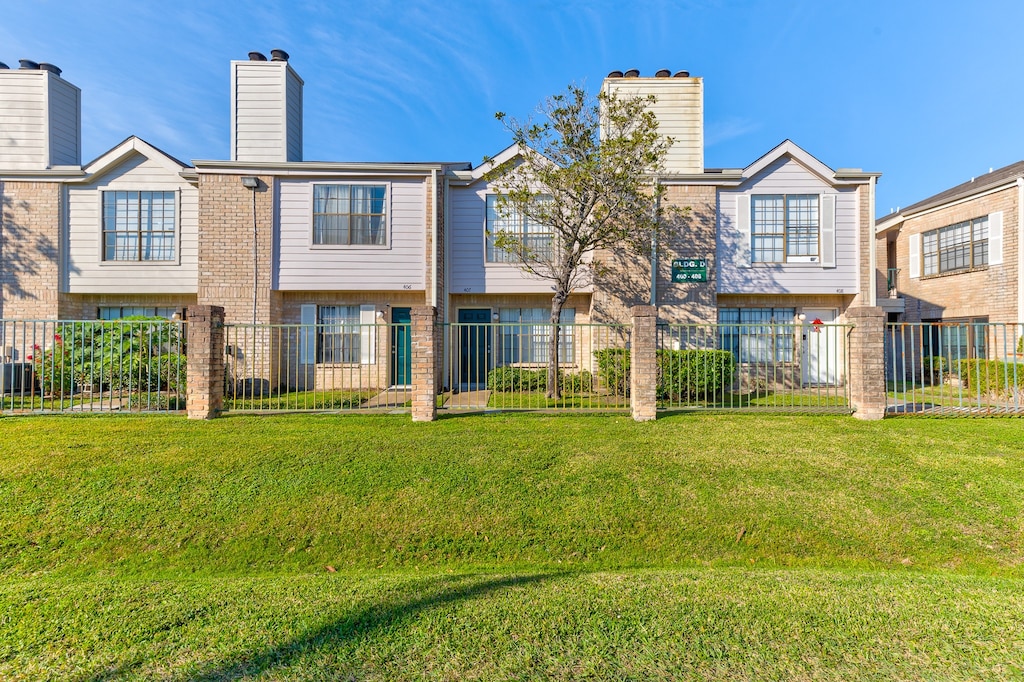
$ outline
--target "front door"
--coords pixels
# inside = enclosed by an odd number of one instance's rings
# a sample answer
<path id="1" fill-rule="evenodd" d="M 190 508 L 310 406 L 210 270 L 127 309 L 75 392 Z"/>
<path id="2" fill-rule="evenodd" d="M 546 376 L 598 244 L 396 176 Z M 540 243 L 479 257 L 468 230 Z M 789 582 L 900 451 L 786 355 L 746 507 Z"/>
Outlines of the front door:
<path id="1" fill-rule="evenodd" d="M 491 309 L 463 309 L 458 312 L 458 330 L 460 351 L 458 385 L 460 390 L 480 390 L 485 388 L 487 375 L 490 365 L 491 337 Z"/>
<path id="2" fill-rule="evenodd" d="M 835 309 L 803 309 L 805 318 L 802 331 L 802 349 L 803 381 L 804 385 L 832 386 L 838 385 L 840 378 L 840 368 L 844 353 L 841 329 L 835 326 L 836 313 Z M 819 320 L 821 324 L 812 324 Z"/>
<path id="3" fill-rule="evenodd" d="M 391 368 L 392 386 L 406 386 L 411 385 L 412 355 L 411 348 L 411 308 L 392 308 L 391 315 Z"/>

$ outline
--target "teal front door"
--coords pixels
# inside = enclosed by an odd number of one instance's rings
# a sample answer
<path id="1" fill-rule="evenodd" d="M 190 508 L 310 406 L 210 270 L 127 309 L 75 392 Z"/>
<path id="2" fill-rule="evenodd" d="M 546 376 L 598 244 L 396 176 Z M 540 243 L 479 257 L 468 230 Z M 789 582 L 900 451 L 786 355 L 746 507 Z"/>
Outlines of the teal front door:
<path id="1" fill-rule="evenodd" d="M 491 309 L 462 309 L 458 315 L 458 328 L 460 355 L 458 385 L 460 390 L 478 390 L 486 388 L 486 376 L 490 366 L 491 340 Z"/>
<path id="2" fill-rule="evenodd" d="M 392 308 L 391 315 L 391 368 L 392 386 L 407 386 L 411 384 L 412 361 L 411 340 L 411 308 Z"/>

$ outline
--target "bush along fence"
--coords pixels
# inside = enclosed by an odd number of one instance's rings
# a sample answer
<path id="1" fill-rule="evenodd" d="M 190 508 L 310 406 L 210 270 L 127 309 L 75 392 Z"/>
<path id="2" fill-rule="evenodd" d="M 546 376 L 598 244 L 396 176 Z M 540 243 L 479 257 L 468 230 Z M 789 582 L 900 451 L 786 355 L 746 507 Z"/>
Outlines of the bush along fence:
<path id="1" fill-rule="evenodd" d="M 854 324 L 659 325 L 655 307 L 633 307 L 631 324 L 562 324 L 557 329 L 557 386 L 549 385 L 548 363 L 554 330 L 549 323 L 440 323 L 433 307 L 414 307 L 402 322 L 348 320 L 298 325 L 225 325 L 223 308 L 197 305 L 187 310 L 187 322 L 135 318 L 109 322 L 6 322 L 2 328 L 5 353 L 3 384 L 3 411 L 187 410 L 189 418 L 209 419 L 228 411 L 408 411 L 415 421 L 431 421 L 444 412 L 502 410 L 628 411 L 635 420 L 649 420 L 666 410 L 750 410 L 773 412 L 852 412 L 861 418 L 880 418 L 886 412 L 883 315 L 877 308 L 847 310 Z"/>

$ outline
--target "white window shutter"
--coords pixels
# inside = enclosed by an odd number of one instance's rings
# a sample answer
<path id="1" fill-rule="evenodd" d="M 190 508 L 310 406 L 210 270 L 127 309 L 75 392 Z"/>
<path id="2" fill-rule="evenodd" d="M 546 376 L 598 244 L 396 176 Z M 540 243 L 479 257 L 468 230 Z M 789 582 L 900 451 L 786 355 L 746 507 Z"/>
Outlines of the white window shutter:
<path id="1" fill-rule="evenodd" d="M 376 364 L 376 341 L 377 335 L 376 320 L 376 313 L 375 306 L 371 304 L 369 305 L 360 305 L 360 360 L 361 364 Z"/>
<path id="2" fill-rule="evenodd" d="M 989 265 L 998 265 L 1003 263 L 1003 211 L 993 213 L 988 216 L 989 245 L 988 262 Z"/>
<path id="3" fill-rule="evenodd" d="M 826 268 L 836 268 L 836 241 L 835 237 L 836 195 L 830 194 L 821 195 L 820 208 L 820 227 L 821 267 Z"/>
<path id="4" fill-rule="evenodd" d="M 921 274 L 921 234 L 913 234 L 909 236 L 909 278 L 920 278 Z"/>
<path id="5" fill-rule="evenodd" d="M 738 234 L 734 257 L 734 262 L 737 267 L 751 267 L 751 196 L 746 194 L 738 194 L 737 199 L 736 215 Z"/>
<path id="6" fill-rule="evenodd" d="M 314 304 L 304 304 L 300 306 L 300 321 L 299 360 L 300 364 L 314 364 L 316 356 L 316 340 L 317 306 Z"/>

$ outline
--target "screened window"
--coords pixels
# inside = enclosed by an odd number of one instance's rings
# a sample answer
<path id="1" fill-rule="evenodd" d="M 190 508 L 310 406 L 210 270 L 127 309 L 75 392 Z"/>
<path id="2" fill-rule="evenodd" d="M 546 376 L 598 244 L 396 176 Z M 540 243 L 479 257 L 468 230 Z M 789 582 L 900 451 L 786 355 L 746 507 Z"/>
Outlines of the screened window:
<path id="1" fill-rule="evenodd" d="M 162 317 L 170 320 L 177 311 L 175 307 L 125 306 L 101 306 L 98 310 L 98 319 L 103 320 L 113 320 L 133 316 Z"/>
<path id="2" fill-rule="evenodd" d="M 989 220 L 985 217 L 963 222 L 926 232 L 922 234 L 922 256 L 923 274 L 930 275 L 983 266 L 988 264 L 988 252 Z"/>
<path id="3" fill-rule="evenodd" d="M 788 260 L 811 260 L 819 256 L 819 195 L 752 195 L 751 200 L 751 254 L 753 262 L 784 262 Z"/>
<path id="4" fill-rule="evenodd" d="M 795 317 L 795 308 L 724 308 L 719 310 L 719 332 L 721 349 L 731 351 L 740 363 L 757 363 L 792 362 L 794 353 Z"/>
<path id="5" fill-rule="evenodd" d="M 547 363 L 550 344 L 551 325 L 550 320 L 551 311 L 547 308 L 500 308 L 499 313 L 499 330 L 501 338 L 501 364 L 525 363 L 542 364 Z M 574 357 L 573 328 L 575 313 L 574 308 L 563 308 L 561 312 L 559 332 L 559 361 L 566 363 L 572 362 Z"/>
<path id="6" fill-rule="evenodd" d="M 317 341 L 316 345 L 317 355 L 316 361 L 320 363 L 360 363 L 360 306 L 355 306 L 318 306 L 317 311 Z"/>
<path id="7" fill-rule="evenodd" d="M 387 245 L 386 207 L 386 185 L 314 185 L 313 228 L 313 245 Z"/>
<path id="8" fill-rule="evenodd" d="M 175 259 L 176 213 L 176 192 L 127 191 L 106 191 L 102 193 L 103 213 L 103 261 L 170 261 Z"/>
<path id="9" fill-rule="evenodd" d="M 511 206 L 505 206 L 511 213 L 505 213 L 498 210 L 498 195 L 488 195 L 486 199 L 486 262 L 513 263 L 517 261 L 516 255 L 500 248 L 495 245 L 495 238 L 498 233 L 506 233 L 523 243 L 529 253 L 535 254 L 537 259 L 543 260 L 551 258 L 552 252 L 553 234 L 547 226 L 543 226 L 513 210 Z M 536 201 L 546 201 L 547 197 L 538 197 Z"/>

